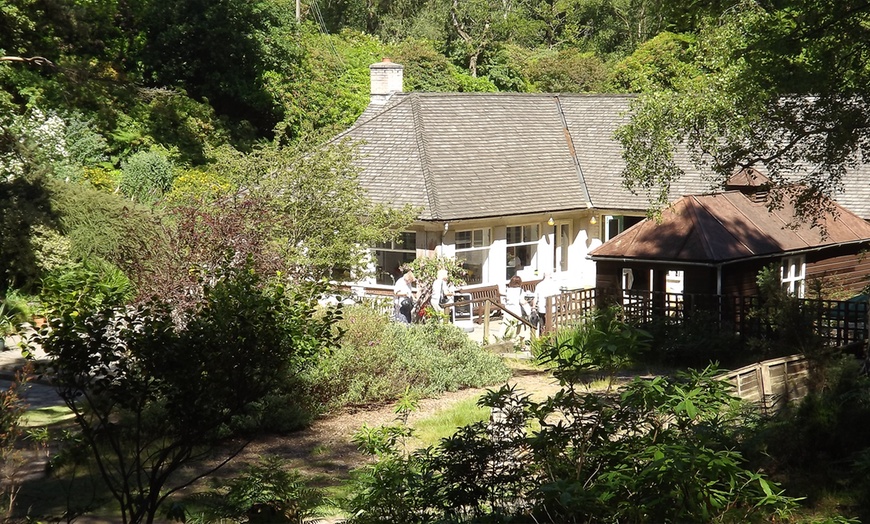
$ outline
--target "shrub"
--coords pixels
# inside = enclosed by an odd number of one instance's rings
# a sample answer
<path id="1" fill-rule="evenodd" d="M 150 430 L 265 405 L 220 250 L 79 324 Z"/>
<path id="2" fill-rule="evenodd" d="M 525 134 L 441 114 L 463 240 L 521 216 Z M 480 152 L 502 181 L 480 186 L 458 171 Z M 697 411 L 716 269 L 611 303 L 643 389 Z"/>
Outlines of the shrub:
<path id="1" fill-rule="evenodd" d="M 787 497 L 764 476 L 749 469 L 744 458 L 734 450 L 745 419 L 731 408 L 735 400 L 726 391 L 727 385 L 713 378 L 717 371 L 710 369 L 700 373 L 690 372 L 672 379 L 636 380 L 615 399 L 593 394 L 580 394 L 569 383 L 562 391 L 540 403 L 507 387 L 483 397 L 481 404 L 505 412 L 505 432 L 479 422 L 465 427 L 439 445 L 404 455 L 395 443 L 377 448 L 378 461 L 358 474 L 358 485 L 348 504 L 353 523 L 484 522 L 629 522 L 741 522 L 780 518 L 795 505 L 795 500 Z M 525 428 L 538 426 L 539 430 L 527 436 Z"/>
<path id="2" fill-rule="evenodd" d="M 324 498 L 318 490 L 308 487 L 305 481 L 297 471 L 287 470 L 286 462 L 277 457 L 271 456 L 263 459 L 257 465 L 249 466 L 242 475 L 227 482 L 219 483 L 217 487 L 206 494 L 195 499 L 206 508 L 203 515 L 188 520 L 188 522 L 213 522 L 227 519 L 231 522 L 276 522 L 301 524 L 318 515 L 317 508 Z"/>
<path id="3" fill-rule="evenodd" d="M 49 272 L 43 280 L 40 298 L 46 314 L 50 316 L 60 316 L 73 312 L 92 313 L 100 309 L 123 305 L 133 298 L 135 293 L 134 287 L 125 274 L 109 263 L 94 260 L 88 262 L 67 264 Z"/>
<path id="4" fill-rule="evenodd" d="M 174 178 L 174 166 L 166 153 L 155 150 L 139 152 L 133 155 L 122 164 L 122 176 L 120 188 L 125 195 L 143 203 L 152 203 L 161 198 L 171 189 Z"/>
<path id="5" fill-rule="evenodd" d="M 757 360 L 757 355 L 747 351 L 741 342 L 739 334 L 728 328 L 720 328 L 720 321 L 717 313 L 697 309 L 682 321 L 674 321 L 664 318 L 654 320 L 647 328 L 652 336 L 651 346 L 655 349 L 647 354 L 648 358 L 656 363 L 671 366 L 697 366 L 702 367 L 712 362 L 718 362 L 724 366 L 741 365 L 747 357 Z"/>
<path id="6" fill-rule="evenodd" d="M 451 324 L 434 323 L 407 325 L 393 324 L 385 313 L 378 313 L 364 306 L 345 308 L 344 318 L 340 325 L 344 332 L 341 345 L 335 352 L 321 359 L 317 367 L 305 376 L 313 400 L 320 403 L 328 410 L 394 400 L 400 397 L 408 386 L 414 394 L 429 397 L 464 387 L 480 387 L 505 380 L 510 375 L 501 358 L 484 350 L 463 332 Z"/>
<path id="7" fill-rule="evenodd" d="M 617 371 L 633 363 L 649 346 L 650 335 L 646 331 L 639 329 L 624 319 L 620 307 L 612 307 L 607 309 L 597 310 L 588 315 L 577 325 L 536 340 L 532 349 L 539 363 L 554 366 L 554 376 L 559 379 L 561 384 L 587 383 L 591 375 L 604 374 L 611 384 Z"/>
<path id="8" fill-rule="evenodd" d="M 185 311 L 157 301 L 105 311 L 90 316 L 67 313 L 30 337 L 31 349 L 40 345 L 53 361 L 49 376 L 67 406 L 72 410 L 83 437 L 101 466 L 98 471 L 120 506 L 123 522 L 151 522 L 166 498 L 204 475 L 186 467 L 216 453 L 227 453 L 229 458 L 247 444 L 245 440 L 225 440 L 236 428 L 237 417 L 252 417 L 253 404 L 281 387 L 335 343 L 332 328 L 334 311 L 317 315 L 311 293 L 263 280 L 249 266 L 213 275 L 199 303 Z M 210 471 L 220 468 L 226 461 L 217 460 Z"/>

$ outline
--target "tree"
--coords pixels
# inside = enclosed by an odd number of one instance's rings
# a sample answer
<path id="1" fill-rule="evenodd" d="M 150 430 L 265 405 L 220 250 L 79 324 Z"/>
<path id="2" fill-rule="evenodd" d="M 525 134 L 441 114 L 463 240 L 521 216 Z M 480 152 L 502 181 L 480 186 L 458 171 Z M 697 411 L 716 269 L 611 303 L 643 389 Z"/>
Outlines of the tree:
<path id="1" fill-rule="evenodd" d="M 417 212 L 410 205 L 398 210 L 372 202 L 358 184 L 358 170 L 353 163 L 354 149 L 346 143 L 336 142 L 312 149 L 264 146 L 247 155 L 225 148 L 216 152 L 215 162 L 212 167 L 217 174 L 224 174 L 235 182 L 240 191 L 239 198 L 261 201 L 264 210 L 263 221 L 271 221 L 271 244 L 280 256 L 285 271 L 300 277 L 323 278 L 342 272 L 358 273 L 366 267 L 368 248 L 378 242 L 390 240 L 413 221 Z"/>
<path id="2" fill-rule="evenodd" d="M 673 89 L 675 84 L 702 73 L 694 63 L 694 50 L 696 46 L 696 38 L 690 34 L 676 34 L 668 32 L 662 32 L 639 46 L 632 54 L 621 61 L 612 69 L 610 82 L 613 90 L 617 92 L 638 93 L 650 92 L 656 90 Z"/>
<path id="3" fill-rule="evenodd" d="M 675 81 L 672 89 L 647 93 L 634 105 L 631 122 L 617 133 L 625 148 L 626 166 L 624 176 L 628 187 L 656 190 L 658 206 L 666 202 L 669 185 L 684 173 L 673 158 L 677 148 L 687 147 L 697 168 L 709 166 L 721 181 L 740 169 L 754 167 L 765 173 L 775 184 L 801 183 L 791 195 L 798 214 L 814 221 L 829 209 L 825 201 L 840 188 L 844 173 L 870 155 L 870 70 L 866 66 L 870 48 L 870 3 L 837 3 L 803 0 L 780 7 L 746 1 L 725 12 L 716 24 L 707 25 L 700 35 L 696 65 L 703 74 Z"/>
<path id="4" fill-rule="evenodd" d="M 41 345 L 52 362 L 50 373 L 59 393 L 73 413 L 102 477 L 120 506 L 123 523 L 153 522 L 160 506 L 176 491 L 221 467 L 244 447 L 246 440 L 229 446 L 230 451 L 213 465 L 191 470 L 184 469 L 214 455 L 224 438 L 235 433 L 239 417 L 257 417 L 252 406 L 269 392 L 280 391 L 290 378 L 335 344 L 335 310 L 316 314 L 312 290 L 286 289 L 278 282 L 264 282 L 249 267 L 210 275 L 214 285 L 206 285 L 202 301 L 190 308 L 173 308 L 163 302 L 151 302 L 140 306 L 112 309 L 90 316 L 69 310 L 30 341 Z"/>
<path id="5" fill-rule="evenodd" d="M 574 50 L 563 50 L 556 54 L 540 58 L 531 67 L 530 77 L 540 91 L 553 93 L 566 92 L 602 92 L 606 79 L 606 70 L 604 65 L 598 57 L 591 53 L 581 53 Z"/>

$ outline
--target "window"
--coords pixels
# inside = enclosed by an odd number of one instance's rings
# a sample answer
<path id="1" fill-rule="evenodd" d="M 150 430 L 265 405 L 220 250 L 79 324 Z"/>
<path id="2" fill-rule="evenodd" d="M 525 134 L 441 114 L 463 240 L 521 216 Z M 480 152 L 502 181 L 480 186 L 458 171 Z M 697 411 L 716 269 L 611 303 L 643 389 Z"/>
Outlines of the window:
<path id="1" fill-rule="evenodd" d="M 401 265 L 413 261 L 416 257 L 416 232 L 402 232 L 397 240 L 383 243 L 379 243 L 372 249 L 372 253 L 376 267 L 375 279 L 377 284 L 389 285 L 393 285 L 398 278 L 402 275 Z"/>
<path id="2" fill-rule="evenodd" d="M 787 257 L 782 260 L 781 273 L 781 277 L 782 289 L 795 296 L 802 298 L 804 293 L 805 260 L 803 256 L 796 256 L 794 257 Z"/>
<path id="3" fill-rule="evenodd" d="M 507 256 L 506 279 L 509 279 L 519 271 L 525 269 L 537 269 L 537 252 L 538 242 L 540 238 L 540 226 L 536 225 L 516 226 L 507 227 L 506 232 Z"/>
<path id="4" fill-rule="evenodd" d="M 632 216 L 604 216 L 604 233 L 605 237 L 604 242 L 616 236 L 620 233 L 643 220 L 644 217 Z"/>
<path id="5" fill-rule="evenodd" d="M 487 269 L 487 264 L 491 240 L 491 234 L 490 229 L 474 229 L 476 230 L 456 231 L 456 259 L 467 270 L 466 280 L 468 284 L 475 284 L 482 283 L 487 275 L 484 274 Z"/>

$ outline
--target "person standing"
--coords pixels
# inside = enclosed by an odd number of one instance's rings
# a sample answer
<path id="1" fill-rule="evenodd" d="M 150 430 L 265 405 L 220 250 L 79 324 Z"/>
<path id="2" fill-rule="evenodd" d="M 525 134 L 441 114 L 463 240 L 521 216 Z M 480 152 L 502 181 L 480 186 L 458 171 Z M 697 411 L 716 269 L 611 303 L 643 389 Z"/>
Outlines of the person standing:
<path id="1" fill-rule="evenodd" d="M 411 323 L 412 312 L 414 303 L 414 293 L 412 287 L 416 279 L 412 271 L 408 270 L 402 277 L 398 279 L 394 287 L 394 315 L 396 320 L 401 323 Z"/>
<path id="2" fill-rule="evenodd" d="M 522 287 L 522 280 L 519 276 L 515 275 L 510 278 L 507 286 L 505 296 L 505 306 L 506 310 L 520 318 L 528 319 L 528 304 L 525 297 L 525 291 Z M 522 332 L 523 328 L 523 324 L 509 315 L 503 317 L 503 336 L 507 334 L 511 326 L 516 325 L 516 331 L 515 335 L 519 336 Z"/>
<path id="3" fill-rule="evenodd" d="M 445 269 L 441 269 L 437 271 L 436 279 L 432 285 L 432 290 L 430 304 L 433 310 L 441 314 L 445 313 L 443 305 L 448 301 L 450 296 L 454 294 L 449 285 L 448 280 L 448 271 Z"/>
<path id="4" fill-rule="evenodd" d="M 546 320 L 552 311 L 547 311 L 547 298 L 561 294 L 558 284 L 552 277 L 551 273 L 545 272 L 542 281 L 538 283 L 535 289 L 533 305 L 536 309 L 539 318 L 538 325 L 538 331 L 540 332 L 546 324 Z"/>

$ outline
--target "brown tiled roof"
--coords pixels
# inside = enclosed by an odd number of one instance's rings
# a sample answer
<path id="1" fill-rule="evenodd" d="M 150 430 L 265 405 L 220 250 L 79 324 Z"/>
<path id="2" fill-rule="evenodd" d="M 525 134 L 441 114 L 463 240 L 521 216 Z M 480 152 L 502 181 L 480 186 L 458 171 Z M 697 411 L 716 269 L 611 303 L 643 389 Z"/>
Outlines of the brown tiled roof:
<path id="1" fill-rule="evenodd" d="M 795 221 L 793 209 L 786 206 L 781 209 L 771 211 L 762 203 L 757 203 L 739 191 L 728 191 L 722 193 L 686 196 L 678 200 L 662 213 L 660 220 L 645 219 L 592 251 L 592 259 L 615 258 L 712 263 L 719 263 L 752 257 L 799 251 L 833 245 L 852 243 L 870 240 L 870 224 L 840 206 L 821 219 L 826 234 L 804 222 Z"/>
<path id="2" fill-rule="evenodd" d="M 360 183 L 373 201 L 397 206 L 407 203 L 422 207 L 420 218 L 424 220 L 447 220 L 516 215 L 588 208 L 646 211 L 649 201 L 647 195 L 634 195 L 623 187 L 621 147 L 612 134 L 621 123 L 633 97 L 624 95 L 481 93 L 406 93 L 395 95 L 383 109 L 370 107 L 352 128 L 336 139 L 347 137 L 359 142 Z M 710 191 L 710 184 L 697 177 L 686 177 L 674 187 L 675 194 Z"/>

